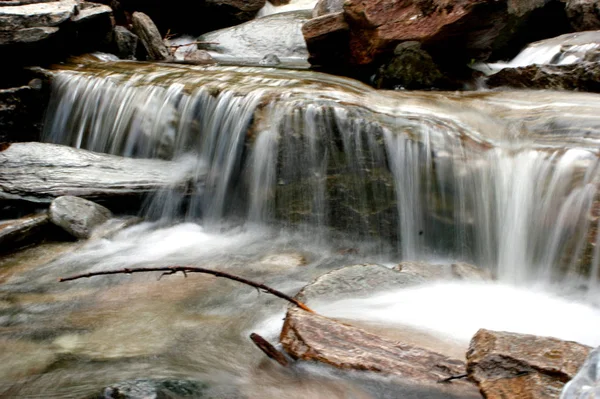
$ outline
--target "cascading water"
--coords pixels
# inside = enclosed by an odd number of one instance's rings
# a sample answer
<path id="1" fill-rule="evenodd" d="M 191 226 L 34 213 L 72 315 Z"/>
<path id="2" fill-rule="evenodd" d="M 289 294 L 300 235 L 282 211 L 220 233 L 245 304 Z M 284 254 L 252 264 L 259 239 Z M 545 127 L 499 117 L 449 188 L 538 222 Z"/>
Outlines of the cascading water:
<path id="1" fill-rule="evenodd" d="M 567 272 L 588 275 L 598 269 L 595 253 L 596 208 L 599 166 L 596 151 L 589 149 L 589 142 L 596 142 L 598 121 L 592 107 L 574 122 L 567 112 L 564 119 L 578 132 L 543 132 L 535 108 L 527 115 L 521 111 L 535 103 L 508 102 L 503 94 L 460 96 L 444 99 L 434 94 L 406 95 L 376 92 L 350 81 L 303 72 L 269 71 L 247 68 L 139 67 L 132 71 L 127 64 L 116 64 L 112 73 L 91 68 L 61 72 L 56 78 L 53 105 L 50 110 L 47 137 L 49 141 L 118 155 L 148 157 L 196 157 L 201 167 L 210 169 L 205 187 L 186 201 L 185 216 L 218 220 L 233 215 L 257 223 L 307 224 L 319 227 L 327 226 L 363 239 L 397 242 L 402 258 L 414 260 L 443 256 L 465 259 L 495 270 L 502 281 L 521 282 L 544 278 L 557 278 Z M 173 216 L 181 206 L 183 198 L 166 201 L 164 195 L 150 206 L 155 215 Z M 529 117 L 530 123 L 517 128 L 511 121 Z M 472 109 L 487 101 L 487 114 Z M 574 95 L 571 107 L 585 100 Z M 461 105 L 459 117 L 452 113 Z"/>
<path id="2" fill-rule="evenodd" d="M 263 398 L 366 398 L 399 397 L 440 398 L 435 394 L 407 392 L 400 381 L 300 362 L 288 370 L 271 363 L 247 339 L 253 331 L 276 343 L 287 303 L 225 280 L 198 275 L 157 277 L 153 275 L 114 276 L 57 284 L 57 279 L 68 275 L 125 268 L 182 265 L 200 266 L 226 271 L 265 283 L 292 296 L 311 280 L 335 268 L 369 261 L 391 266 L 403 259 L 448 263 L 463 259 L 493 270 L 500 281 L 434 281 L 390 291 L 369 293 L 366 297 L 308 303 L 321 314 L 351 321 L 378 334 L 463 359 L 469 341 L 479 327 L 552 336 L 598 346 L 600 323 L 598 287 L 600 252 L 598 193 L 600 126 L 600 103 L 594 95 L 546 92 L 438 93 L 376 91 L 352 80 L 304 71 L 209 66 L 159 65 L 126 62 L 64 65 L 56 72 L 52 102 L 47 114 L 46 141 L 125 156 L 177 159 L 203 177 L 203 184 L 184 194 L 168 189 L 148 199 L 144 211 L 151 221 L 119 231 L 116 235 L 79 244 L 41 246 L 2 260 L 0 275 L 0 396 L 82 398 L 118 381 L 145 378 L 192 379 L 207 384 L 206 397 Z"/>

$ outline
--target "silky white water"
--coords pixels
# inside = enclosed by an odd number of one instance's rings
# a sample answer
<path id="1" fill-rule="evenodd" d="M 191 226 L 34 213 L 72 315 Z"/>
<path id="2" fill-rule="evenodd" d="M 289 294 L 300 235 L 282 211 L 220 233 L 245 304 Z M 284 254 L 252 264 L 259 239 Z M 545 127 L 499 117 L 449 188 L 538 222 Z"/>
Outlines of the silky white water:
<path id="1" fill-rule="evenodd" d="M 257 280 L 292 295 L 319 275 L 338 268 L 359 263 L 379 263 L 391 267 L 403 260 L 423 260 L 436 264 L 468 261 L 495 274 L 496 282 L 436 281 L 398 291 L 376 292 L 345 300 L 309 303 L 321 313 L 399 340 L 430 347 L 457 358 L 463 356 L 470 337 L 480 328 L 546 335 L 597 346 L 600 323 L 598 205 L 600 102 L 594 94 L 542 92 L 438 93 L 376 91 L 352 80 L 305 71 L 210 66 L 204 67 L 134 63 L 63 65 L 55 78 L 45 135 L 47 141 L 123 156 L 180 160 L 207 177 L 204 185 L 189 195 L 170 189 L 146 199 L 141 213 L 148 221 L 105 238 L 71 247 L 41 247 L 6 260 L 0 274 L 0 370 L 1 392 L 26 397 L 40 396 L 81 398 L 119 380 L 147 377 L 189 378 L 208 382 L 215 397 L 315 398 L 370 397 L 402 397 L 405 393 L 398 382 L 301 363 L 290 371 L 278 368 L 251 344 L 247 336 L 255 331 L 276 343 L 287 303 L 235 283 L 207 276 L 119 275 L 58 284 L 56 279 L 72 274 L 123 268 L 180 265 L 210 267 Z"/>

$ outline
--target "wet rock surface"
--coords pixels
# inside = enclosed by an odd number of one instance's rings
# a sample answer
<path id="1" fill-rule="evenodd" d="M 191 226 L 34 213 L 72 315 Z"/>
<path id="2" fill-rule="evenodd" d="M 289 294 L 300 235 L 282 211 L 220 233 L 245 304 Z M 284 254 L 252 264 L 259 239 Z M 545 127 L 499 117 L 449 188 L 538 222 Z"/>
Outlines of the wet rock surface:
<path id="1" fill-rule="evenodd" d="M 410 287 L 421 283 L 425 281 L 422 277 L 392 270 L 383 266 L 374 264 L 359 264 L 338 269 L 322 275 L 306 286 L 296 295 L 296 299 L 307 303 L 318 300 L 329 300 L 333 299 L 337 300 L 352 297 L 352 298 L 370 295 L 375 291 L 396 288 Z"/>
<path id="2" fill-rule="evenodd" d="M 482 393 L 488 399 L 503 398 L 558 398 L 565 383 L 574 377 L 592 349 L 579 343 L 563 341 L 558 339 L 521 334 L 492 331 L 481 329 L 472 339 L 467 355 L 467 369 L 470 378 L 477 382 Z"/>
<path id="3" fill-rule="evenodd" d="M 402 384 L 422 392 L 427 397 L 443 394 L 449 398 L 481 398 L 475 385 L 466 380 L 448 383 L 438 383 L 443 379 L 464 373 L 464 364 L 461 360 L 452 359 L 428 350 L 388 340 L 354 327 L 336 322 L 330 319 L 295 308 L 289 308 L 280 338 L 280 340 L 286 352 L 296 359 L 324 362 L 339 368 L 378 372 L 399 377 Z"/>
<path id="4" fill-rule="evenodd" d="M 103 389 L 101 394 L 93 398 L 96 399 L 155 399 L 178 398 L 188 397 L 191 398 L 202 398 L 207 387 L 205 383 L 195 381 L 187 380 L 151 379 L 139 379 L 137 380 L 121 382 L 110 386 Z"/>
<path id="5" fill-rule="evenodd" d="M 91 236 L 93 229 L 106 222 L 112 215 L 108 209 L 100 205 L 82 198 L 71 196 L 64 196 L 56 198 L 51 204 L 49 211 L 50 220 L 56 225 L 60 227 L 77 238 L 86 239 Z"/>
<path id="6" fill-rule="evenodd" d="M 82 150 L 60 145 L 37 143 L 12 143 L 0 151 L 0 199 L 19 200 L 48 203 L 58 196 L 69 195 L 99 199 L 119 198 L 124 199 L 154 192 L 165 187 L 179 187 L 184 192 L 191 181 L 185 167 L 174 162 L 125 158 Z"/>
<path id="7" fill-rule="evenodd" d="M 199 41 L 219 43 L 215 44 L 201 45 L 203 49 L 210 51 L 213 57 L 227 57 L 224 59 L 253 60 L 258 64 L 265 56 L 272 55 L 276 56 L 280 59 L 293 58 L 305 59 L 307 55 L 306 47 L 301 30 L 301 26 L 310 16 L 309 12 L 301 11 L 287 13 L 275 14 L 261 18 L 236 26 L 208 33 L 199 37 Z"/>
<path id="8" fill-rule="evenodd" d="M 0 222 L 0 252 L 17 248 L 41 241 L 44 237 L 45 233 L 48 229 L 48 215 L 44 213 L 24 217 L 19 219 Z"/>
<path id="9" fill-rule="evenodd" d="M 592 351 L 579 371 L 573 379 L 566 384 L 561 395 L 560 399 L 593 399 L 600 396 L 600 348 L 597 348 Z"/>
<path id="10" fill-rule="evenodd" d="M 600 93 L 600 63 L 596 62 L 583 62 L 572 65 L 534 65 L 518 68 L 506 68 L 489 77 L 486 82 L 487 86 L 491 88 L 504 87 L 538 89 L 567 90 L 583 91 Z"/>
<path id="11" fill-rule="evenodd" d="M 453 279 L 477 281 L 489 281 L 493 279 L 492 273 L 487 270 L 478 267 L 464 262 L 455 263 L 448 265 L 435 264 L 424 262 L 408 261 L 404 261 L 392 268 L 403 273 L 421 277 L 427 280 L 448 279 Z"/>

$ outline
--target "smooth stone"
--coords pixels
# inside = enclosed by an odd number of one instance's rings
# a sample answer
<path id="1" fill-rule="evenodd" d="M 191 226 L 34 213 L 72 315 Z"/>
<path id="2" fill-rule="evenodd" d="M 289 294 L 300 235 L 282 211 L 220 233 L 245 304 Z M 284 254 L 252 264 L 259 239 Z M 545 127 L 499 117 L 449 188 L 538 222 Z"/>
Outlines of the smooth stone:
<path id="1" fill-rule="evenodd" d="M 93 229 L 104 223 L 111 218 L 112 214 L 107 208 L 88 200 L 73 196 L 62 196 L 55 199 L 50 206 L 49 213 L 51 222 L 60 227 L 77 238 L 86 239 L 91 236 Z"/>
<path id="2" fill-rule="evenodd" d="M 73 16 L 78 4 L 76 0 L 62 0 L 45 3 L 36 3 L 14 6 L 0 7 L 0 26 L 2 30 L 16 30 L 25 28 L 40 27 L 49 27 L 58 26 Z"/>
<path id="3" fill-rule="evenodd" d="M 45 229 L 48 225 L 49 220 L 48 216 L 45 212 L 43 213 L 24 217 L 19 219 L 0 222 L 0 250 L 7 250 L 21 247 L 40 241 L 44 236 Z"/>
<path id="4" fill-rule="evenodd" d="M 134 12 L 132 16 L 133 26 L 134 33 L 138 36 L 140 40 L 146 49 L 150 60 L 160 61 L 173 59 L 167 48 L 157 27 L 148 15 L 140 12 Z"/>
<path id="5" fill-rule="evenodd" d="M 26 43 L 31 43 L 47 39 L 55 35 L 60 29 L 56 27 L 33 27 L 7 31 L 0 30 L 0 46 L 5 45 L 21 44 Z"/>

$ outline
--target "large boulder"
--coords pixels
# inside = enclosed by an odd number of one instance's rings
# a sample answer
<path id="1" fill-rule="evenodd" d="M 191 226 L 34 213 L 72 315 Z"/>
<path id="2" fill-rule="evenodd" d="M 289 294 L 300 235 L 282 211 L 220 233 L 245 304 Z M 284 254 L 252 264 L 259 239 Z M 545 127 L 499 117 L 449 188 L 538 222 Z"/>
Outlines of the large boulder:
<path id="1" fill-rule="evenodd" d="M 408 397 L 449 398 L 481 398 L 474 384 L 466 380 L 449 383 L 440 383 L 441 380 L 464 373 L 465 369 L 462 361 L 450 358 L 426 349 L 390 340 L 349 325 L 343 324 L 322 316 L 304 311 L 297 308 L 289 308 L 280 337 L 281 342 L 286 352 L 296 359 L 322 362 L 339 368 L 375 372 L 399 377 L 399 383 L 403 385 Z"/>
<path id="2" fill-rule="evenodd" d="M 326 59 L 330 64 L 322 61 L 329 49 L 336 48 L 349 52 L 349 58 L 340 60 L 356 67 L 379 64 L 389 59 L 395 47 L 400 43 L 408 41 L 418 41 L 433 58 L 437 64 L 458 75 L 465 72 L 463 67 L 475 60 L 485 60 L 491 57 L 502 57 L 513 56 L 525 43 L 571 31 L 563 4 L 557 1 L 535 0 L 526 1 L 508 0 L 414 0 L 391 2 L 384 0 L 365 1 L 349 0 L 343 4 L 342 16 L 335 18 L 330 17 L 320 21 L 318 30 L 310 26 L 304 29 L 305 37 L 309 45 L 310 59 L 326 69 L 340 69 L 333 58 Z M 334 3 L 333 11 L 339 9 L 339 4 L 332 2 L 323 2 L 317 5 L 314 15 L 321 19 L 328 16 L 328 4 Z M 341 35 L 340 21 L 344 21 L 349 27 L 347 36 Z M 317 39 L 321 42 L 328 42 L 327 46 L 311 46 L 310 42 Z M 317 22 L 308 21 L 309 25 Z"/>
<path id="3" fill-rule="evenodd" d="M 530 399 L 547 399 L 558 398 L 565 383 L 573 378 L 586 359 L 592 348 L 573 342 L 563 341 L 559 339 L 512 333 L 491 331 L 482 329 L 472 338 L 467 355 L 467 370 L 470 378 L 477 382 L 482 393 L 487 399 L 517 398 Z"/>

